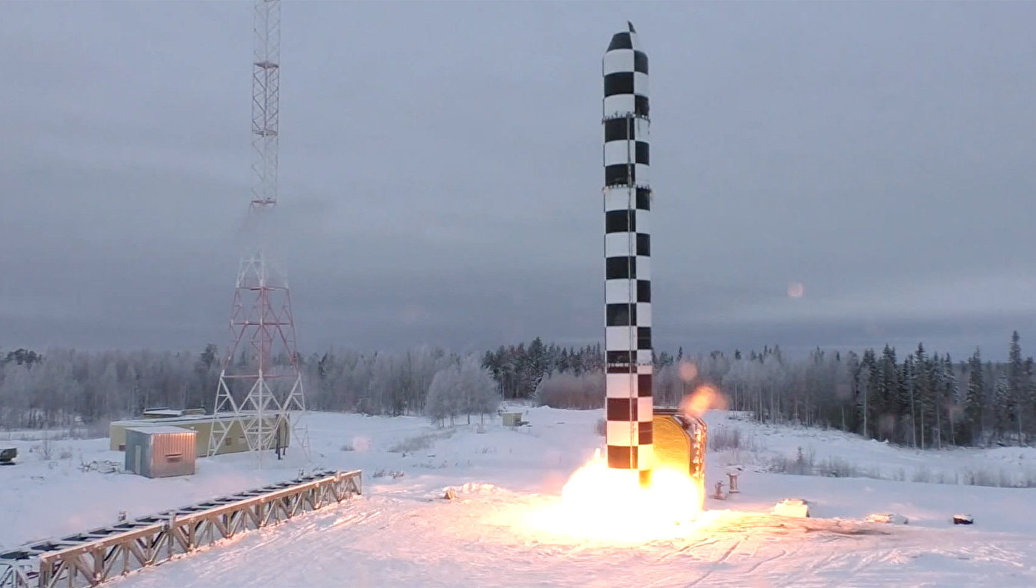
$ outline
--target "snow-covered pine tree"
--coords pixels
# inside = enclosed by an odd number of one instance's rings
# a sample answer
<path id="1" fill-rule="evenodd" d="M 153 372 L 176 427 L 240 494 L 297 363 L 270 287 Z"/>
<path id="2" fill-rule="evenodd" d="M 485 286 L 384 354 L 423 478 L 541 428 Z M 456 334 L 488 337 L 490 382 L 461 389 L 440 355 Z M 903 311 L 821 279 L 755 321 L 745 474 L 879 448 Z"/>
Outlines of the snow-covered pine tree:
<path id="1" fill-rule="evenodd" d="M 907 355 L 900 369 L 899 391 L 900 419 L 902 423 L 900 430 L 900 442 L 909 443 L 913 447 L 917 447 L 916 426 L 916 410 L 914 394 L 915 390 L 915 364 L 913 355 Z"/>
<path id="2" fill-rule="evenodd" d="M 846 361 L 846 369 L 850 390 L 850 398 L 853 403 L 855 418 L 854 420 L 860 425 L 853 430 L 858 430 L 861 435 L 867 438 L 867 429 L 866 425 L 867 419 L 867 402 L 866 387 L 863 381 L 864 366 L 855 352 L 851 351 L 847 354 Z"/>
<path id="3" fill-rule="evenodd" d="M 1005 371 L 995 375 L 995 382 L 993 392 L 994 424 L 996 439 L 1003 439 L 1005 433 L 1011 430 L 1012 420 L 1012 406 L 1009 388 L 1008 377 Z"/>
<path id="4" fill-rule="evenodd" d="M 1007 368 L 1007 393 L 1008 413 L 1013 419 L 1018 438 L 1018 445 L 1024 444 L 1023 415 L 1029 394 L 1021 352 L 1018 333 L 1015 329 L 1012 334 L 1009 349 Z"/>
<path id="5" fill-rule="evenodd" d="M 985 404 L 984 379 L 980 351 L 977 347 L 967 363 L 968 384 L 964 402 L 964 430 L 967 443 L 975 444 L 983 437 L 983 412 Z"/>

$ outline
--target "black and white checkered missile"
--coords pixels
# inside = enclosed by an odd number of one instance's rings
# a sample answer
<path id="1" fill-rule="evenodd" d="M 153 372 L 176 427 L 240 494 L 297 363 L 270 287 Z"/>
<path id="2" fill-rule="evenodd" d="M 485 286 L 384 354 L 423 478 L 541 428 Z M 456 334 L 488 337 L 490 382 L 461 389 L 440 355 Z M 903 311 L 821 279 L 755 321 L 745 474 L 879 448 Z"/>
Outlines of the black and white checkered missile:
<path id="1" fill-rule="evenodd" d="M 606 321 L 606 422 L 607 463 L 610 468 L 637 471 L 642 485 L 649 480 L 653 461 L 652 422 L 653 415 L 652 378 L 650 239 L 649 133 L 648 56 L 639 49 L 636 32 L 630 22 L 627 30 L 614 35 L 603 58 L 604 95 L 603 108 L 605 185 L 604 190 L 606 279 L 605 284 Z"/>

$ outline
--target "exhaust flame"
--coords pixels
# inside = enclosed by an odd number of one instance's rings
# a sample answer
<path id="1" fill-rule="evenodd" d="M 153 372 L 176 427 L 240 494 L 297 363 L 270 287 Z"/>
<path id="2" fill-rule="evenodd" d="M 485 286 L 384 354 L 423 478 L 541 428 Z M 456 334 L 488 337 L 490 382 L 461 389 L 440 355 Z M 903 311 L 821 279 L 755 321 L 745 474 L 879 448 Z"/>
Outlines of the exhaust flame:
<path id="1" fill-rule="evenodd" d="M 575 539 L 623 543 L 640 543 L 653 540 L 682 538 L 707 524 L 716 517 L 700 511 L 704 500 L 702 485 L 688 473 L 686 457 L 671 463 L 659 460 L 652 472 L 650 484 L 645 488 L 640 485 L 638 471 L 609 468 L 598 449 L 591 460 L 572 474 L 562 490 L 561 500 L 522 514 L 522 525 L 538 537 L 546 533 Z M 701 418 L 708 409 L 727 409 L 727 398 L 713 386 L 702 385 L 682 400 L 679 409 L 681 414 Z M 680 365 L 681 380 L 689 381 L 698 376 L 694 363 L 686 362 Z"/>
<path id="2" fill-rule="evenodd" d="M 561 503 L 555 507 L 538 513 L 533 522 L 536 527 L 563 535 L 605 541 L 636 542 L 685 536 L 688 531 L 688 526 L 700 513 L 701 498 L 696 483 L 685 473 L 670 469 L 657 469 L 653 471 L 650 485 L 644 489 L 639 483 L 637 472 L 608 468 L 598 450 L 593 459 L 574 473 L 563 488 Z"/>
<path id="3" fill-rule="evenodd" d="M 726 396 L 713 387 L 708 385 L 704 385 L 697 388 L 694 393 L 687 396 L 681 401 L 680 408 L 680 413 L 701 418 L 707 410 L 713 409 L 722 410 L 726 409 L 728 405 Z"/>

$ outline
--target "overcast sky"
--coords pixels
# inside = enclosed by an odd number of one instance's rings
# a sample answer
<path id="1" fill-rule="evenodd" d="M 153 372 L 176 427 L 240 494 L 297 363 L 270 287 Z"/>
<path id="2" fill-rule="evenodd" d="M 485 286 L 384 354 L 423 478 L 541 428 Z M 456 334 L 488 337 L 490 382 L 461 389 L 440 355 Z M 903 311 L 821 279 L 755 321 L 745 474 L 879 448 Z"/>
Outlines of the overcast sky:
<path id="1" fill-rule="evenodd" d="M 430 342 L 468 351 L 536 337 L 573 345 L 603 341 L 601 57 L 612 34 L 632 20 L 651 59 L 654 325 L 656 348 L 702 352 L 778 344 L 794 353 L 816 346 L 845 349 L 893 343 L 906 352 L 919 342 L 961 358 L 979 344 L 988 357 L 1004 357 L 1011 329 L 1019 329 L 1026 355 L 1036 349 L 1036 259 L 1033 197 L 1036 193 L 1036 3 L 375 3 L 285 2 L 282 10 L 281 203 L 277 212 L 290 239 L 285 249 L 301 351 L 338 347 L 393 350 Z M 251 2 L 8 2 L 0 8 L 0 346 L 199 349 L 209 341 L 223 346 L 240 247 L 236 238 L 250 198 Z M 804 285 L 803 297 L 788 296 L 795 282 Z"/>

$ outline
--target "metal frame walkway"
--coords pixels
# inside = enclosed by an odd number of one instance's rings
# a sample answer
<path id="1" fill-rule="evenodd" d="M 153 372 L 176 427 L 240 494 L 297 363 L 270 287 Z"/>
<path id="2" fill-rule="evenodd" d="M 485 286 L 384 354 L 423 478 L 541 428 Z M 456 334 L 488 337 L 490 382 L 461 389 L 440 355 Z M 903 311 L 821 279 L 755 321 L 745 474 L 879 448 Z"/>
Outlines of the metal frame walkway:
<path id="1" fill-rule="evenodd" d="M 289 481 L 247 491 L 58 539 L 32 543 L 0 554 L 0 588 L 15 588 L 65 586 L 94 586 L 114 577 L 145 567 L 159 564 L 240 533 L 285 521 L 305 512 L 313 511 L 362 493 L 362 471 L 357 470 L 349 472 L 321 471 Z"/>

